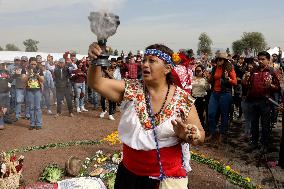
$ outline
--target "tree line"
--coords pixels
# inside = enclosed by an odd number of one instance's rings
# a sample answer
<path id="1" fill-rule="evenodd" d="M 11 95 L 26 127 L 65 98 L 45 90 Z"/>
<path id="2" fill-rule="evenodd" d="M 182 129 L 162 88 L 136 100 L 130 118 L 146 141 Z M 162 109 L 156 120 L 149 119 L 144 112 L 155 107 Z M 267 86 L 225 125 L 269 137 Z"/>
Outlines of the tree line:
<path id="1" fill-rule="evenodd" d="M 232 43 L 232 49 L 234 54 L 236 54 L 240 55 L 245 54 L 245 55 L 253 53 L 255 55 L 259 52 L 264 50 L 268 47 L 263 34 L 259 32 L 244 32 L 240 39 L 237 40 Z M 199 37 L 198 47 L 197 52 L 198 55 L 205 54 L 212 55 L 212 48 L 213 42 L 212 40 L 207 33 L 203 32 Z M 38 51 L 38 47 L 39 41 L 32 39 L 26 39 L 23 43 L 26 52 L 36 52 Z M 15 44 L 9 43 L 10 44 L 6 44 L 5 48 L 0 47 L 0 51 L 6 50 L 7 51 L 20 51 L 20 47 L 19 49 Z M 110 49 L 110 54 L 114 55 L 118 55 L 118 50 L 116 50 Z M 227 48 L 225 52 L 230 53 L 230 48 Z"/>
<path id="2" fill-rule="evenodd" d="M 25 47 L 25 51 L 28 52 L 36 52 L 38 51 L 38 47 L 39 41 L 31 39 L 26 39 L 23 43 Z M 6 44 L 5 48 L 2 48 L 0 45 L 0 51 L 21 51 L 21 49 L 14 44 L 13 43 L 10 43 Z"/>
<path id="3" fill-rule="evenodd" d="M 232 49 L 234 54 L 243 55 L 241 54 L 249 55 L 247 54 L 252 54 L 256 55 L 257 53 L 266 49 L 267 49 L 267 44 L 266 42 L 263 34 L 259 32 L 244 32 L 240 39 L 237 40 L 232 43 Z M 198 55 L 205 54 L 212 55 L 212 50 L 211 46 L 213 45 L 213 42 L 207 33 L 202 33 L 199 37 L 198 48 L 197 53 Z M 230 49 L 228 47 L 225 52 L 230 53 Z"/>

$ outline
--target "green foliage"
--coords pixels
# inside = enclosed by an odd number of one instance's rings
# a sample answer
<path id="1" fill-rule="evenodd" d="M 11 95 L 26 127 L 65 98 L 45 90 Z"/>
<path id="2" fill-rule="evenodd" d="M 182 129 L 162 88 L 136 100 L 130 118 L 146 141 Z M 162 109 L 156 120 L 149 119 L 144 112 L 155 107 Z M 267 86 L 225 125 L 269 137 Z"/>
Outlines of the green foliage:
<path id="1" fill-rule="evenodd" d="M 107 181 L 107 187 L 110 189 L 114 189 L 114 185 L 116 177 L 116 174 L 111 174 L 111 175 Z"/>
<path id="2" fill-rule="evenodd" d="M 244 42 L 241 40 L 237 40 L 232 43 L 232 47 L 234 54 L 236 54 L 240 55 L 244 53 L 246 47 L 245 46 Z"/>
<path id="3" fill-rule="evenodd" d="M 265 41 L 265 39 L 262 33 L 258 32 L 244 32 L 242 37 L 240 38 L 242 39 L 237 40 L 232 43 L 232 47 L 235 54 L 239 54 L 239 55 L 244 53 L 251 52 L 255 55 L 259 52 L 265 50 L 267 45 Z"/>
<path id="4" fill-rule="evenodd" d="M 55 183 L 60 180 L 61 180 L 61 179 L 64 175 L 64 171 L 56 164 L 51 164 L 49 165 L 44 169 L 42 174 L 40 178 L 38 179 L 41 181 L 46 181 L 51 183 Z"/>
<path id="5" fill-rule="evenodd" d="M 205 33 L 201 33 L 200 37 L 199 35 L 199 40 L 197 53 L 198 55 L 205 54 L 205 53 L 209 55 L 211 55 L 212 54 L 211 45 L 213 45 L 213 43 L 209 36 Z"/>
<path id="6" fill-rule="evenodd" d="M 109 54 L 110 55 L 114 55 L 114 51 L 110 46 L 107 51 Z"/>
<path id="7" fill-rule="evenodd" d="M 3 51 L 4 50 L 0 45 L 0 51 Z"/>
<path id="8" fill-rule="evenodd" d="M 244 178 L 241 174 L 234 170 L 229 166 L 227 166 L 209 157 L 205 157 L 204 155 L 196 153 L 191 150 L 191 157 L 193 161 L 207 165 L 212 169 L 226 176 L 227 180 L 234 184 L 246 189 L 257 189 L 262 188 L 258 185 L 255 185 L 249 177 Z M 9 154 L 13 154 L 21 152 L 25 152 L 41 150 L 46 150 L 52 148 L 65 148 L 74 146 L 97 145 L 103 143 L 103 140 L 84 140 L 80 141 L 74 141 L 66 142 L 54 143 L 43 145 L 38 146 L 26 147 L 19 149 L 14 149 L 7 152 Z M 64 173 L 56 164 L 52 164 L 44 170 L 42 175 L 40 179 L 46 181 L 50 182 L 54 182 L 62 177 Z M 90 166 L 94 164 L 92 163 L 99 158 L 106 157 L 103 153 L 98 151 L 94 156 L 90 158 L 86 158 L 84 162 L 83 168 L 80 172 L 80 176 L 89 176 L 87 171 Z M 107 181 L 107 185 L 111 188 L 113 187 L 113 182 L 115 179 L 115 172 L 106 173 L 103 177 L 103 180 Z M 121 157 L 118 153 L 114 153 L 111 160 Z"/>
<path id="9" fill-rule="evenodd" d="M 131 57 L 133 54 L 131 50 L 128 54 L 128 57 Z"/>
<path id="10" fill-rule="evenodd" d="M 201 155 L 191 151 L 191 159 L 199 163 L 200 163 L 208 165 L 211 169 L 215 170 L 225 176 L 228 180 L 230 182 L 235 185 L 237 185 L 243 188 L 248 189 L 256 189 L 260 188 L 259 186 L 252 183 L 250 178 L 247 177 L 245 178 L 236 171 L 232 169 L 231 168 L 230 166 L 226 166 L 223 164 L 211 158 L 208 158 L 203 155 Z"/>
<path id="11" fill-rule="evenodd" d="M 115 49 L 113 54 L 114 56 L 118 56 L 118 51 L 119 50 Z"/>
<path id="12" fill-rule="evenodd" d="M 215 56 L 216 56 L 222 51 L 218 50 L 215 52 Z"/>
<path id="13" fill-rule="evenodd" d="M 20 51 L 20 49 L 14 44 L 8 43 L 10 44 L 7 44 L 5 49 L 8 51 Z"/>
<path id="14" fill-rule="evenodd" d="M 20 153 L 25 152 L 41 150 L 46 150 L 52 148 L 64 148 L 74 146 L 94 145 L 102 144 L 101 143 L 101 141 L 93 140 L 83 140 L 81 141 L 73 141 L 67 142 L 51 143 L 49 144 L 36 146 L 26 147 L 18 149 L 9 150 L 7 153 L 10 154 Z"/>
<path id="15" fill-rule="evenodd" d="M 27 52 L 37 52 L 38 50 L 37 44 L 39 44 L 39 41 L 31 39 L 28 39 L 23 42 L 23 43 L 26 49 L 24 50 Z"/>
<path id="16" fill-rule="evenodd" d="M 70 50 L 69 53 L 72 54 L 78 54 L 78 51 L 76 50 Z"/>
<path id="17" fill-rule="evenodd" d="M 252 51 L 255 55 L 259 52 L 265 50 L 267 45 L 265 41 L 265 39 L 262 33 L 258 32 L 244 32 L 243 37 L 242 35 L 242 40 L 244 43 L 247 50 L 252 50 Z"/>
<path id="18" fill-rule="evenodd" d="M 230 54 L 230 49 L 228 47 L 226 50 L 227 55 L 228 54 Z"/>

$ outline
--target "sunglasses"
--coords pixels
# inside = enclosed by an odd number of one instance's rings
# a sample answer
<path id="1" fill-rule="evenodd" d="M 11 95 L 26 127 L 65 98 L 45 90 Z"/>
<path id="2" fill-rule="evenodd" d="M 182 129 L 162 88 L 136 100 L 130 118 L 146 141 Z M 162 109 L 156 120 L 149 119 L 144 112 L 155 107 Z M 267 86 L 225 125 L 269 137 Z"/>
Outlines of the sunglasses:
<path id="1" fill-rule="evenodd" d="M 202 70 L 195 70 L 195 72 L 202 72 Z"/>

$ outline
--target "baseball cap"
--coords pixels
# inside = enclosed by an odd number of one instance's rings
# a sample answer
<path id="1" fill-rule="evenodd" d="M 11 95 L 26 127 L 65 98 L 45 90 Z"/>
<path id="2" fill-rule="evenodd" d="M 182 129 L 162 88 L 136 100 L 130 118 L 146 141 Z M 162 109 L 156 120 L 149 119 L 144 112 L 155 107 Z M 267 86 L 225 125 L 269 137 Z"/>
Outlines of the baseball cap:
<path id="1" fill-rule="evenodd" d="M 59 61 L 59 63 L 65 63 L 65 59 L 63 58 L 61 58 L 57 61 Z"/>
<path id="2" fill-rule="evenodd" d="M 20 60 L 22 59 L 18 56 L 16 56 L 15 58 L 14 56 L 14 61 L 16 60 Z"/>
<path id="3" fill-rule="evenodd" d="M 76 57 L 76 52 L 71 52 L 70 55 L 70 57 Z"/>
<path id="4" fill-rule="evenodd" d="M 22 61 L 26 61 L 27 62 L 28 61 L 28 57 L 26 56 L 22 56 L 21 59 Z"/>

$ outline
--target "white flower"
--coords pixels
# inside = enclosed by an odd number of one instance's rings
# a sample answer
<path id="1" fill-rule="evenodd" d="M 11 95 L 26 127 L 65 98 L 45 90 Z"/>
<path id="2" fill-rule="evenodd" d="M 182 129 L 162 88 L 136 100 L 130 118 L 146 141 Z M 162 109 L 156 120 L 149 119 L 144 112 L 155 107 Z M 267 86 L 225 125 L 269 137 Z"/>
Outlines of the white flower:
<path id="1" fill-rule="evenodd" d="M 5 163 L 2 163 L 1 167 L 1 171 L 0 172 L 4 174 L 6 173 L 6 167 Z"/>

